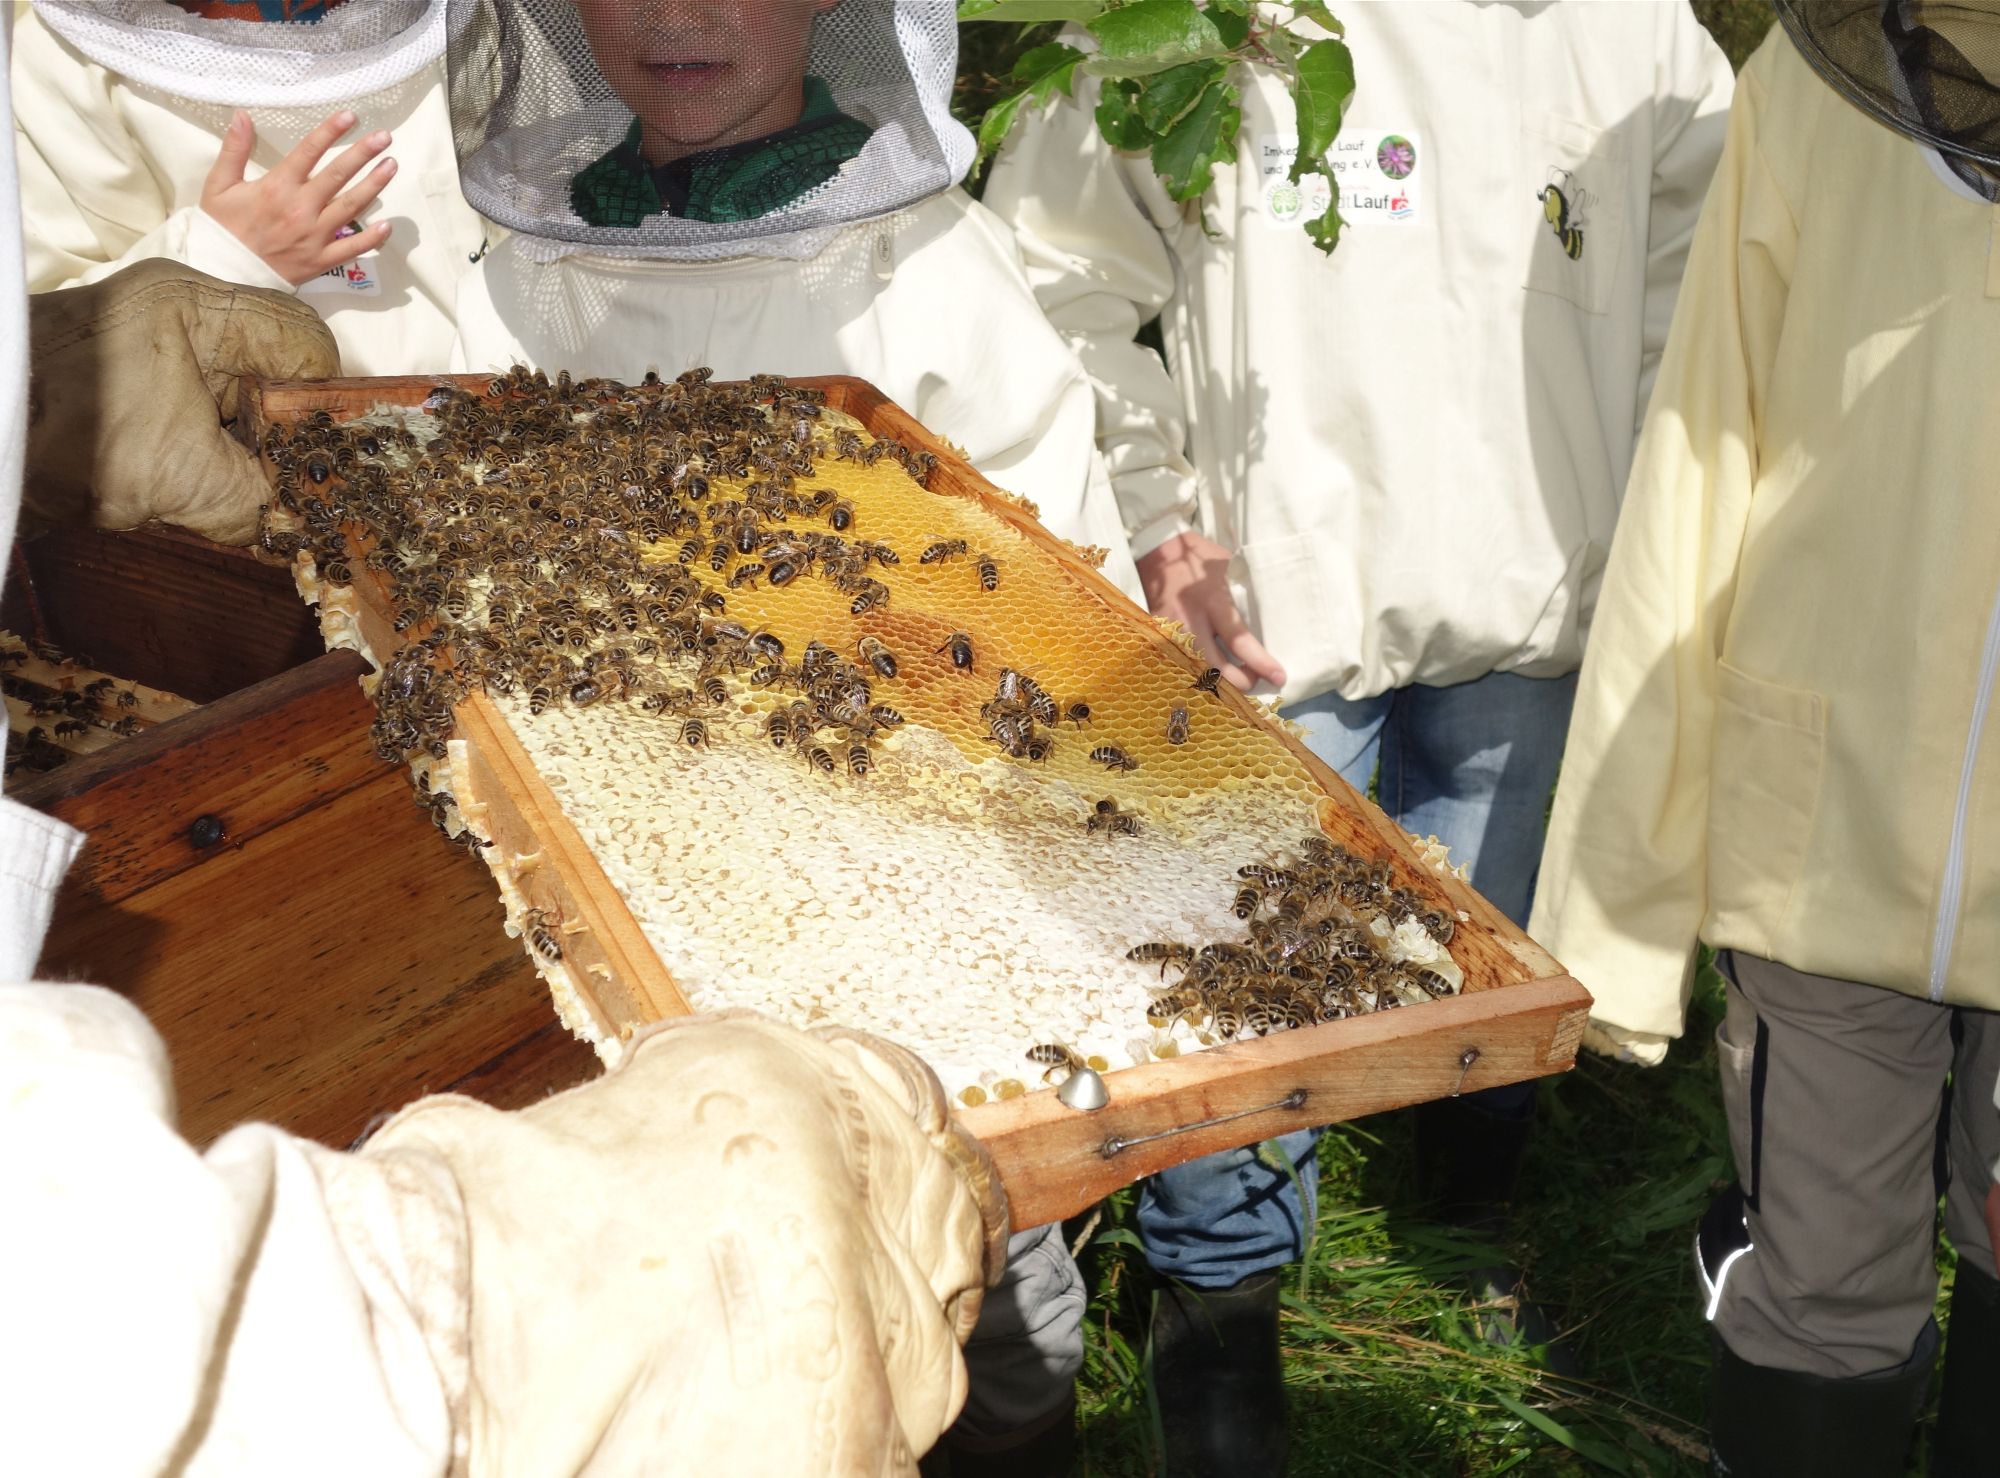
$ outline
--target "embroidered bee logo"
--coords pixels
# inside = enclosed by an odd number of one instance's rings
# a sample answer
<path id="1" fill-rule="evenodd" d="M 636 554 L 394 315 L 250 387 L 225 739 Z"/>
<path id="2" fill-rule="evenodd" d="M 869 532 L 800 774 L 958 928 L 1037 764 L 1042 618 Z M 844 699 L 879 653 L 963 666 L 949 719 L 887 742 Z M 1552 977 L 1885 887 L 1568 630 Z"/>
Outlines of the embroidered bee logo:
<path id="1" fill-rule="evenodd" d="M 1584 192 L 1577 191 L 1569 171 L 1553 168 L 1548 182 L 1536 197 L 1543 206 L 1544 217 L 1558 240 L 1566 256 L 1573 260 L 1580 260 L 1585 247 Z"/>

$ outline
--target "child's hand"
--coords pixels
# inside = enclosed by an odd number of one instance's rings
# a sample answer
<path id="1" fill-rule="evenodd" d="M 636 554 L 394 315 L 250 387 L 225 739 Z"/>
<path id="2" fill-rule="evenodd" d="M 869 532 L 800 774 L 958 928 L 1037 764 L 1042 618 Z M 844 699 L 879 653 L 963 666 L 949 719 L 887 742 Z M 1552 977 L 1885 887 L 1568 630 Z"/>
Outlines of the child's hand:
<path id="1" fill-rule="evenodd" d="M 370 132 L 314 174 L 321 157 L 356 124 L 356 114 L 342 109 L 318 125 L 276 166 L 256 181 L 245 180 L 245 169 L 257 137 L 248 114 L 238 110 L 225 132 L 219 155 L 204 184 L 201 207 L 295 287 L 382 244 L 390 234 L 390 224 L 383 220 L 346 236 L 337 235 L 376 199 L 396 172 L 395 160 L 384 160 L 356 183 L 349 185 L 392 140 L 388 131 Z"/>

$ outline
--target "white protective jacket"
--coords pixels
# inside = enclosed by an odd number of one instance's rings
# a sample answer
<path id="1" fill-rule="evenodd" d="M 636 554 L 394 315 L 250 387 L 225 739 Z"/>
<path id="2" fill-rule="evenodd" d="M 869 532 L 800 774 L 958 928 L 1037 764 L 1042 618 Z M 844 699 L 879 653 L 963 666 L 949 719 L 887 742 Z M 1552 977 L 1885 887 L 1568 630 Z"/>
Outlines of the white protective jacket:
<path id="1" fill-rule="evenodd" d="M 30 292 L 94 281 L 144 257 L 167 256 L 227 281 L 287 291 L 294 289 L 198 204 L 232 109 L 227 103 L 196 101 L 132 82 L 89 59 L 21 0 L 14 0 L 12 83 Z M 350 107 L 360 119 L 349 140 L 377 127 L 391 130 L 398 172 L 371 209 L 369 219 L 391 218 L 395 228 L 384 248 L 359 259 L 360 272 L 331 273 L 296 290 L 325 318 L 338 340 L 344 372 L 358 376 L 442 371 L 453 341 L 452 308 L 455 285 L 485 241 L 488 228 L 460 194 L 442 61 L 444 0 L 433 0 L 437 54 L 405 81 L 370 94 L 294 108 L 249 107 L 259 137 L 250 171 L 267 170 L 338 106 Z"/>
<path id="2" fill-rule="evenodd" d="M 847 228 L 810 260 L 747 256 L 718 261 L 667 261 L 578 253 L 547 261 L 539 244 L 518 236 L 495 248 L 461 284 L 456 367 L 478 373 L 519 363 L 633 380 L 652 368 L 667 376 L 704 364 L 726 379 L 757 373 L 854 375 L 872 383 L 934 433 L 954 443 L 994 483 L 1037 504 L 1044 525 L 1063 539 L 1110 550 L 1103 572 L 1129 594 L 1139 591 L 1118 510 L 1094 443 L 1095 398 L 1080 363 L 1046 322 L 1023 275 L 1017 249 L 1001 223 L 954 188 L 885 219 Z"/>
<path id="3" fill-rule="evenodd" d="M 2000 679 L 2000 208 L 1966 191 L 1936 158 L 1849 105 L 1779 32 L 1746 65 L 1632 477 L 1555 797 L 1531 930 L 1593 993 L 1599 1043 L 1650 1063 L 1682 1029 L 1698 940 L 1948 1005 L 2000 1010 L 2000 746 L 1991 702 Z"/>
<path id="4" fill-rule="evenodd" d="M 1017 229 L 1037 296 L 1082 357 L 1100 393 L 1100 436 L 1136 556 L 1193 527 L 1238 552 L 1232 575 L 1251 624 L 1289 672 L 1287 702 L 1331 690 L 1358 699 L 1413 682 L 1448 684 L 1500 670 L 1555 677 L 1577 667 L 1641 413 L 1665 337 L 1690 233 L 1717 156 L 1733 79 L 1726 61 L 1683 4 L 1347 4 L 1340 6 L 1359 86 L 1334 149 L 1348 227 L 1331 258 L 1311 246 L 1299 220 L 1320 203 L 1285 180 L 1296 138 L 1291 100 L 1273 74 L 1245 74 L 1236 165 L 1222 168 L 1200 214 L 1168 201 L 1146 156 L 1119 156 L 1096 133 L 1094 84 L 1023 123 L 996 165 L 984 201 Z M 1553 184 L 1566 196 L 1574 257 L 1549 221 L 1543 193 Z M 1158 312 L 1172 376 L 1132 336 Z"/>

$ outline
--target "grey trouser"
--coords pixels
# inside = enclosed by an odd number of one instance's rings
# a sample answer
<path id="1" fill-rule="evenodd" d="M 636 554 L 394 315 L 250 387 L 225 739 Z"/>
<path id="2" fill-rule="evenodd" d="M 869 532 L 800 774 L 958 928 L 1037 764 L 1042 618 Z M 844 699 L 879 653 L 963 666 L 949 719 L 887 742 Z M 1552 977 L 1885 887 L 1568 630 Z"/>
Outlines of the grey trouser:
<path id="1" fill-rule="evenodd" d="M 1717 1035 L 1723 1092 L 1738 1175 L 1747 1199 L 1752 1248 L 1730 1267 L 1713 1315 L 1717 1331 L 1737 1357 L 1756 1365 L 1840 1379 L 1882 1373 L 1908 1362 L 1931 1316 L 1937 1292 L 1934 1256 L 1936 1210 L 1942 1179 L 1949 1178 L 1945 1226 L 1961 1258 L 1990 1270 L 1994 1259 L 1982 1210 L 2000 1143 L 1994 1091 L 2000 1068 L 2000 1015 L 1944 1006 L 1875 986 L 1803 973 L 1782 964 L 1728 951 L 1718 961 L 1733 983 Z"/>
<path id="2" fill-rule="evenodd" d="M 1025 1437 L 1065 1410 L 1083 1361 L 1082 1323 L 1087 1297 L 1079 1271 L 1064 1241 L 1060 1222 L 1013 1235 L 1001 1284 L 987 1292 L 977 1324 L 964 1349 L 970 1383 L 966 1406 L 948 1436 L 954 1444 L 975 1448 Z"/>

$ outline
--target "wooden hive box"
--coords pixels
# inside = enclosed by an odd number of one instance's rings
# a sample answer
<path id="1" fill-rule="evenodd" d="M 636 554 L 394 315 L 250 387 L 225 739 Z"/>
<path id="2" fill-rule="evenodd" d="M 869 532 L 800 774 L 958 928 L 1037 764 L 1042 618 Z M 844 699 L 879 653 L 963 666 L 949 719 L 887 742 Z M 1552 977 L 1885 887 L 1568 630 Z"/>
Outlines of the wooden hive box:
<path id="1" fill-rule="evenodd" d="M 327 652 L 288 570 L 181 532 L 156 528 L 127 533 L 65 528 L 22 540 L 12 554 L 0 627 L 88 658 L 100 671 L 195 700 L 193 710 L 10 787 L 10 797 L 81 828 L 87 842 L 65 881 L 38 972 L 45 978 L 99 983 L 124 993 L 146 1011 L 171 1050 L 181 1130 L 201 1145 L 238 1123 L 260 1118 L 339 1147 L 351 1142 L 374 1120 L 427 1091 L 454 1089 L 512 1108 L 595 1074 L 597 1059 L 550 1018 L 546 987 L 501 927 L 502 914 L 485 869 L 445 847 L 411 798 L 407 777 L 374 758 L 366 731 L 373 714 L 357 682 L 367 667 L 353 652 Z"/>
<path id="2" fill-rule="evenodd" d="M 1229 723 L 1276 737 L 1285 760 L 1322 793 L 1318 827 L 1359 855 L 1388 857 L 1400 881 L 1459 918 L 1448 952 L 1465 979 L 1462 992 L 1416 1006 L 1242 1040 L 1106 1073 L 1109 1106 L 1086 1114 L 1048 1092 L 1033 1092 L 959 1111 L 995 1155 L 1021 1227 L 1071 1215 L 1121 1184 L 1197 1155 L 1304 1127 L 1568 1069 L 1581 1038 L 1590 997 L 1557 963 L 1461 881 L 1424 864 L 1409 838 L 1250 702 L 1226 687 L 1214 699 Z M 484 838 L 516 931 L 528 916 L 564 921 L 559 970 L 541 958 L 569 1022 L 610 1047 L 642 1024 L 691 1009 L 676 973 L 688 960 L 664 961 L 500 703 L 476 688 L 457 702 L 448 771 L 465 819 Z M 929 491 L 1008 527 L 1094 603 L 1093 620 L 1114 619 L 1147 662 L 1194 677 L 1201 669 L 1190 655 L 947 447 L 862 381 L 831 378 L 802 382 L 875 437 L 891 437 L 936 456 Z M 443 385 L 479 394 L 485 376 L 264 384 L 246 390 L 247 429 L 254 437 L 322 411 L 337 423 L 391 408 L 418 408 Z M 393 629 L 394 595 L 385 577 L 364 566 L 356 543 L 351 583 L 328 607 L 335 636 L 383 661 L 428 628 Z M 312 564 L 303 554 L 304 586 L 312 586 Z"/>

